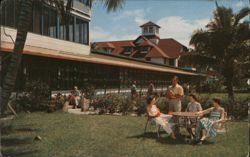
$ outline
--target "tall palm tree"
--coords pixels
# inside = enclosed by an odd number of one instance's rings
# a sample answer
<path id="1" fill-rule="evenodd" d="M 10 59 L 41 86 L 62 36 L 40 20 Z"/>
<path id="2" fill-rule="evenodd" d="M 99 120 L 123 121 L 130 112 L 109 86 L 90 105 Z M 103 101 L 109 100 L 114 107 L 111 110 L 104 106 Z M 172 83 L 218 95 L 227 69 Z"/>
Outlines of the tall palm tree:
<path id="1" fill-rule="evenodd" d="M 240 73 L 241 69 L 247 69 L 246 66 L 249 65 L 249 56 L 250 48 L 249 44 L 250 36 L 249 21 L 241 22 L 250 12 L 249 8 L 245 8 L 241 9 L 238 13 L 233 13 L 232 9 L 223 7 L 216 4 L 216 8 L 213 19 L 207 24 L 206 29 L 200 29 L 194 32 L 191 38 L 190 43 L 194 48 L 190 54 L 182 58 L 183 62 L 190 65 L 191 64 L 216 71 L 222 78 L 227 88 L 228 96 L 230 103 L 234 104 L 234 93 L 233 88 L 235 83 L 242 73 Z"/>
<path id="2" fill-rule="evenodd" d="M 1 103 L 1 114 L 3 114 L 7 107 L 11 93 L 12 92 L 15 85 L 16 80 L 18 71 L 22 58 L 22 53 L 24 48 L 28 30 L 30 25 L 31 25 L 32 5 L 35 1 L 38 2 L 45 4 L 51 4 L 55 6 L 57 10 L 61 13 L 62 20 L 65 24 L 68 21 L 67 14 L 70 10 L 72 5 L 71 5 L 73 0 L 67 0 L 67 3 L 65 7 L 64 3 L 65 5 L 64 0 L 19 0 L 20 6 L 19 15 L 19 19 L 17 28 L 17 32 L 14 49 L 13 52 L 10 57 L 10 61 L 7 68 L 6 73 L 3 79 L 2 85 L 0 88 L 1 95 L 0 99 Z M 100 1 L 107 9 L 107 11 L 115 11 L 123 6 L 124 2 L 124 0 L 102 0 Z M 89 0 L 89 4 L 91 4 L 96 0 Z M 1 1 L 1 5 L 3 5 L 5 1 Z M 6 4 L 8 0 L 5 0 Z"/>

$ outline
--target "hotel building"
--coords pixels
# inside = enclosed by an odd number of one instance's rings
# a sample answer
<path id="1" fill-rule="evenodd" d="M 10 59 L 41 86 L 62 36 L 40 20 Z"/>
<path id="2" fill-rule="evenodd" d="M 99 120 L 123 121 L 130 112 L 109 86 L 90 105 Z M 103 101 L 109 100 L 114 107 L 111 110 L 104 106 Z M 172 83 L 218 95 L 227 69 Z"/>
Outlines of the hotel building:
<path id="1" fill-rule="evenodd" d="M 139 88 L 147 87 L 150 81 L 153 81 L 156 87 L 165 87 L 169 85 L 170 77 L 177 74 L 183 80 L 187 80 L 199 78 L 199 74 L 193 71 L 185 70 L 177 67 L 179 55 L 175 56 L 164 52 L 166 50 L 159 50 L 154 44 L 162 45 L 169 44 L 174 47 L 178 47 L 178 54 L 185 50 L 185 47 L 173 39 L 162 40 L 157 37 L 159 26 L 147 27 L 142 25 L 143 34 L 134 41 L 128 41 L 120 52 L 114 43 L 105 43 L 109 49 L 106 51 L 112 51 L 112 53 L 108 53 L 101 51 L 90 50 L 90 43 L 91 31 L 90 33 L 91 9 L 87 0 L 73 0 L 72 9 L 70 13 L 70 20 L 66 25 L 61 22 L 60 16 L 53 6 L 47 5 L 40 5 L 35 2 L 33 5 L 32 18 L 23 53 L 23 57 L 16 83 L 16 90 L 23 90 L 26 81 L 40 80 L 47 83 L 52 90 L 67 90 L 72 89 L 76 84 L 80 89 L 87 85 L 92 85 L 97 89 L 124 89 L 129 88 L 133 80 L 137 80 Z M 18 21 L 18 9 L 17 0 L 7 0 L 7 3 L 3 4 L 0 17 L 1 33 L 0 41 L 1 67 L 1 76 L 3 76 L 8 63 L 8 55 L 13 52 L 14 45 L 14 41 L 16 37 L 16 28 Z M 150 53 L 145 53 L 141 56 L 137 48 L 141 49 L 142 52 L 150 49 Z M 152 33 L 153 28 L 153 34 L 152 38 L 148 38 Z M 147 45 L 145 46 L 139 46 L 137 45 Z M 113 53 L 115 50 L 118 53 Z M 123 43 L 119 43 L 121 46 Z M 141 59 L 143 56 L 144 60 Z"/>

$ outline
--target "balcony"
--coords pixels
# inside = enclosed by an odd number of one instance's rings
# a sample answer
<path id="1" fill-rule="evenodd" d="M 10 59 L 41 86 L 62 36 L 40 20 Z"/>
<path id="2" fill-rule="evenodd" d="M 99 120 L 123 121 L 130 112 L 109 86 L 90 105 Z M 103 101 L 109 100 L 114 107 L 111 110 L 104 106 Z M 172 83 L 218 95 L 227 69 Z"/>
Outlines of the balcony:
<path id="1" fill-rule="evenodd" d="M 86 14 L 90 16 L 91 14 L 91 9 L 89 5 L 87 5 L 87 3 L 80 2 L 79 0 L 74 0 L 73 3 L 73 9 L 81 13 L 82 13 Z M 66 1 L 68 0 L 64 0 Z"/>

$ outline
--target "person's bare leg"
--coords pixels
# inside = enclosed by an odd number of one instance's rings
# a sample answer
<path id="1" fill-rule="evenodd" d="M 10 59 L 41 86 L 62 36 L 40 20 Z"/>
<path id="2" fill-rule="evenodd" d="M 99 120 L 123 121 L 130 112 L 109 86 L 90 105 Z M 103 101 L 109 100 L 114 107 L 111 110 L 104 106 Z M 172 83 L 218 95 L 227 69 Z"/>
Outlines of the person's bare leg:
<path id="1" fill-rule="evenodd" d="M 207 133 L 207 132 L 204 128 L 202 131 L 202 136 L 200 140 L 203 141 L 205 140 L 207 136 L 206 137 Z"/>
<path id="2" fill-rule="evenodd" d="M 174 132 L 171 133 L 171 138 L 175 140 L 176 140 L 176 137 Z"/>
<path id="3" fill-rule="evenodd" d="M 192 140 L 194 138 L 194 134 L 192 128 L 187 128 L 188 133 L 190 134 Z"/>

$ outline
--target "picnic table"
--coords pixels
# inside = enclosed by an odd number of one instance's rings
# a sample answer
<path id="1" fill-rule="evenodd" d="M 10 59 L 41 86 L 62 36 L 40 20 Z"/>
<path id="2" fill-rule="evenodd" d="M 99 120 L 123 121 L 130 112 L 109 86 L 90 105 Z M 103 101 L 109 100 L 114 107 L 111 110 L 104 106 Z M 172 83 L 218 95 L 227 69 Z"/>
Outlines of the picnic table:
<path id="1" fill-rule="evenodd" d="M 195 128 L 197 125 L 199 119 L 199 115 L 196 114 L 196 112 L 170 112 L 169 114 L 174 116 L 172 117 L 177 117 L 173 119 L 175 119 L 175 122 L 178 127 L 191 128 Z"/>

